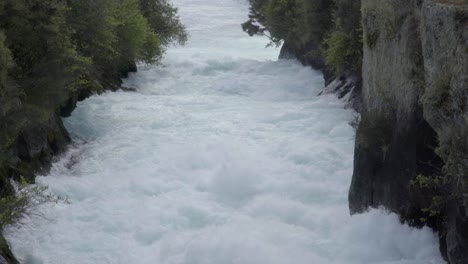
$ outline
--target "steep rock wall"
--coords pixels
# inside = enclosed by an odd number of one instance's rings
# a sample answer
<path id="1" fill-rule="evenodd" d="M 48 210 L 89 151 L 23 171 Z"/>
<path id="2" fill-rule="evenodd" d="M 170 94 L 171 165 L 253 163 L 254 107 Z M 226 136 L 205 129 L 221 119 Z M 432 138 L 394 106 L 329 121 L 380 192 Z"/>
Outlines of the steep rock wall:
<path id="1" fill-rule="evenodd" d="M 467 130 L 468 80 L 468 45 L 467 20 L 468 4 L 467 0 L 449 1 L 421 0 L 362 0 L 362 15 L 364 42 L 362 105 L 362 119 L 357 131 L 354 172 L 349 195 L 351 213 L 363 212 L 369 207 L 383 206 L 400 215 L 402 220 L 417 226 L 426 224 L 438 230 L 441 238 L 441 251 L 451 263 L 468 263 L 468 222 L 464 201 L 467 196 L 467 163 L 468 135 Z"/>

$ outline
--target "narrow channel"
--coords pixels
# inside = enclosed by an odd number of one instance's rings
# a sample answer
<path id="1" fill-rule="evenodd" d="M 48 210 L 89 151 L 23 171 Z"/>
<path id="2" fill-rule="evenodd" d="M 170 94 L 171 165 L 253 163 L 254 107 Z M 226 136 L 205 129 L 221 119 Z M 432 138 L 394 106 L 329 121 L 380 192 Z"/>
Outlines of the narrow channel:
<path id="1" fill-rule="evenodd" d="M 353 111 L 344 109 L 344 104 L 333 95 L 317 96 L 324 86 L 321 74 L 294 61 L 277 61 L 278 49 L 266 48 L 267 39 L 251 38 L 242 31 L 240 26 L 248 14 L 247 0 L 175 0 L 182 19 L 191 34 L 187 45 L 171 47 L 160 65 L 140 65 L 139 72 L 125 80 L 125 86 L 136 88 L 136 92 L 110 92 L 85 100 L 65 123 L 75 143 L 54 165 L 49 175 L 37 178 L 38 184 L 47 185 L 55 195 L 67 195 L 70 203 L 43 208 L 43 216 L 26 220 L 24 226 L 6 233 L 14 252 L 25 263 L 43 264 L 105 263 L 214 264 L 361 264 L 365 263 L 396 264 L 428 264 L 443 263 L 439 254 L 437 237 L 427 228 L 419 230 L 400 224 L 397 216 L 378 210 L 351 217 L 348 210 L 347 194 L 350 184 L 353 164 L 354 130 L 349 124 L 354 115 Z"/>

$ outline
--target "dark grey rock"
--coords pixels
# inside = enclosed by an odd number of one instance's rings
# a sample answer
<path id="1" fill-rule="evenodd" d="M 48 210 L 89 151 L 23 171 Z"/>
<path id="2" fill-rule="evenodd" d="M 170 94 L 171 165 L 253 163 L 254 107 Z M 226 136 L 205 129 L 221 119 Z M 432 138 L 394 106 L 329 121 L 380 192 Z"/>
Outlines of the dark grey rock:
<path id="1" fill-rule="evenodd" d="M 466 162 L 460 157 L 467 146 L 452 151 L 450 143 L 454 134 L 448 133 L 455 127 L 461 131 L 468 120 L 468 48 L 465 36 L 468 29 L 468 3 L 464 1 L 404 0 L 362 0 L 364 47 L 362 93 L 362 115 L 360 127 L 357 131 L 354 170 L 349 199 L 351 213 L 362 213 L 370 207 L 383 207 L 400 215 L 401 220 L 416 226 L 428 225 L 440 232 L 441 252 L 451 263 L 468 263 L 468 219 L 465 207 L 468 202 L 468 176 L 461 168 Z M 446 173 L 447 168 L 457 184 L 442 185 L 424 189 L 411 183 L 419 174 L 429 178 Z M 426 216 L 421 209 L 431 207 L 432 198 L 441 195 L 447 197 L 446 202 L 440 209 L 440 214 L 438 218 L 421 221 Z M 385 123 L 385 118 L 393 122 L 391 126 L 381 126 L 378 134 L 366 133 L 365 126 L 375 127 L 375 121 Z M 444 144 L 448 153 L 440 157 L 435 153 L 440 144 Z M 389 135 L 386 141 L 379 140 L 379 134 Z M 466 140 L 458 139 L 457 144 L 466 144 Z M 376 115 L 385 117 L 377 120 Z"/>

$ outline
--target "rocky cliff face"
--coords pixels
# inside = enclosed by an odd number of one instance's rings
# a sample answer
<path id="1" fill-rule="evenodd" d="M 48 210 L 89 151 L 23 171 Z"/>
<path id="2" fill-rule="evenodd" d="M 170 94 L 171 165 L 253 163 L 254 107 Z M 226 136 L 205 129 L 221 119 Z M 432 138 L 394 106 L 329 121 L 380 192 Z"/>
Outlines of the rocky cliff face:
<path id="1" fill-rule="evenodd" d="M 362 0 L 362 15 L 364 43 L 362 104 L 362 119 L 357 131 L 354 173 L 349 195 L 351 213 L 363 212 L 369 207 L 383 206 L 400 215 L 403 220 L 417 226 L 427 224 L 440 232 L 441 250 L 450 263 L 468 263 L 468 216 L 466 212 L 468 201 L 468 23 L 468 0 L 451 1 L 421 0 Z"/>

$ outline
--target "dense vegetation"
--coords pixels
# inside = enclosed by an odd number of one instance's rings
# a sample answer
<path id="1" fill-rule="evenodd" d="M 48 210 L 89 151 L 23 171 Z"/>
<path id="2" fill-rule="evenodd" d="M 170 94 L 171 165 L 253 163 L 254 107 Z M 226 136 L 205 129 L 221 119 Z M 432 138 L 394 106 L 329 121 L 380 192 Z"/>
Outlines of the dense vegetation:
<path id="1" fill-rule="evenodd" d="M 70 91 L 93 85 L 94 80 L 106 73 L 126 72 L 138 60 L 153 63 L 161 57 L 165 45 L 174 39 L 183 42 L 186 38 L 186 34 L 176 15 L 176 10 L 165 0 L 7 0 L 0 2 L 0 81 L 2 98 L 6 98 L 10 95 L 20 96 L 20 100 L 15 103 L 31 104 L 54 109 L 66 99 Z M 3 116 L 9 110 L 2 107 Z"/>
<path id="2" fill-rule="evenodd" d="M 362 61 L 362 36 L 360 10 L 360 1 L 332 0 L 250 0 L 251 7 L 248 21 L 242 24 L 242 29 L 250 35 L 261 35 L 269 37 L 272 45 L 279 46 L 284 43 L 284 48 L 286 48 L 303 62 L 320 69 L 326 66 L 337 75 L 347 71 L 359 75 Z"/>
<path id="3" fill-rule="evenodd" d="M 17 131 L 28 122 L 47 116 L 47 112 L 55 111 L 74 93 L 85 91 L 98 92 L 106 88 L 106 82 L 117 79 L 128 71 L 135 70 L 135 61 L 151 63 L 157 62 L 161 57 L 166 46 L 173 41 L 184 42 L 187 37 L 186 33 L 176 14 L 176 9 L 165 0 L 2 0 L 0 4 L 0 132 L 0 149 L 6 149 L 12 142 Z"/>
<path id="4" fill-rule="evenodd" d="M 30 156 L 21 157 L 17 152 L 26 150 L 11 150 L 13 145 L 22 145 L 17 141 L 21 134 L 30 127 L 40 127 L 39 131 L 32 130 L 32 135 L 43 131 L 52 116 L 57 115 L 68 101 L 75 100 L 78 95 L 97 93 L 109 88 L 114 88 L 120 84 L 120 77 L 124 76 L 130 71 L 136 70 L 136 62 L 155 63 L 161 59 L 166 47 L 174 41 L 182 43 L 187 39 L 187 34 L 177 15 L 177 10 L 166 0 L 1 0 L 0 6 L 0 228 L 15 221 L 30 208 L 33 195 L 37 197 L 35 201 L 48 201 L 54 198 L 43 194 L 44 189 L 22 188 L 15 197 L 15 190 L 9 182 L 13 169 L 17 179 L 22 178 L 24 172 L 32 169 L 28 164 L 33 162 Z M 55 131 L 45 131 L 47 142 L 55 141 Z"/>

